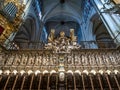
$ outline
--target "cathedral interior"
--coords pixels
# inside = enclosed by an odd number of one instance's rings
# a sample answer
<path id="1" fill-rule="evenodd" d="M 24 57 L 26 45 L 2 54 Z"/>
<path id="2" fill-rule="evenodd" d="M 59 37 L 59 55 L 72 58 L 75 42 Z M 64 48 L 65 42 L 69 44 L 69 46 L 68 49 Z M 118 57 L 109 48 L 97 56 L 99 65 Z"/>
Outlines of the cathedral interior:
<path id="1" fill-rule="evenodd" d="M 0 0 L 0 90 L 120 90 L 120 0 Z"/>

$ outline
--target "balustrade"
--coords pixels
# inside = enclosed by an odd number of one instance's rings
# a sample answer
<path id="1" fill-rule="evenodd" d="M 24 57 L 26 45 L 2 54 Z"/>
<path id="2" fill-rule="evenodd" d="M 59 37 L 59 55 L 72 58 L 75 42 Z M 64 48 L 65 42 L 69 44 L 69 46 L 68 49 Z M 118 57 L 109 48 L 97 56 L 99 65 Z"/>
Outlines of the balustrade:
<path id="1" fill-rule="evenodd" d="M 58 80 L 58 73 L 52 73 L 54 74 L 46 73 L 41 73 L 37 74 L 31 73 L 26 73 L 19 75 L 21 74 L 17 72 L 17 74 L 9 73 L 10 74 L 5 73 L 0 75 L 1 79 L 0 80 L 0 88 L 3 89 L 10 89 L 12 88 L 13 90 L 16 89 L 38 89 L 36 90 L 45 89 L 55 90 L 57 89 L 68 90 L 70 89 L 75 90 L 81 89 L 86 90 L 90 89 L 91 90 L 105 90 L 103 89 L 112 90 L 119 90 L 120 88 L 120 83 L 119 81 L 120 73 L 114 74 L 116 73 L 110 73 L 112 74 L 105 73 L 101 74 L 99 73 L 95 74 L 91 73 L 88 74 L 84 72 L 82 74 L 76 73 L 65 73 L 65 78 L 62 82 Z M 89 79 L 89 84 L 88 82 Z M 114 84 L 113 82 L 114 80 Z"/>
<path id="2" fill-rule="evenodd" d="M 119 90 L 120 88 L 120 60 L 120 55 L 119 50 L 113 49 L 102 49 L 90 50 L 84 49 L 86 50 L 73 50 L 69 53 L 55 53 L 51 51 L 47 50 L 39 50 L 33 51 L 25 50 L 5 52 L 1 52 L 0 55 L 0 88 L 5 89 L 26 89 L 31 89 L 29 90 L 35 89 L 39 90 L 41 89 L 58 90 L 56 89 L 70 90 L 68 89 L 76 90 L 81 89 L 86 90 L 90 89 L 91 90 L 102 90 L 106 89 L 113 90 Z M 62 78 L 59 77 L 61 76 Z M 89 84 L 88 82 L 89 79 Z M 37 84 L 34 83 L 36 82 Z"/>
<path id="3" fill-rule="evenodd" d="M 64 64 L 65 70 L 68 70 L 69 68 L 74 70 L 74 69 L 78 68 L 79 69 L 87 68 L 85 69 L 97 69 L 95 70 L 106 69 L 104 70 L 108 69 L 112 70 L 115 69 L 119 69 L 120 67 L 120 54 L 118 50 L 107 50 L 109 51 L 101 50 L 91 50 L 92 52 L 86 50 L 74 51 L 70 52 L 72 53 L 66 53 L 63 55 L 62 56 L 64 57 L 61 61 L 59 55 L 60 54 L 44 51 L 43 50 L 41 51 L 21 52 L 17 51 L 9 52 L 5 54 L 1 54 L 0 57 L 1 58 L 0 61 L 1 63 L 0 68 L 8 69 L 11 68 L 15 69 L 20 67 L 23 68 L 28 68 L 28 69 L 32 67 L 33 68 L 35 67 L 39 69 L 43 69 L 44 71 L 45 67 L 46 67 L 50 69 L 53 69 L 58 67 L 60 63 Z M 42 53 L 43 51 L 44 53 Z M 48 52 L 46 53 L 44 52 Z"/>

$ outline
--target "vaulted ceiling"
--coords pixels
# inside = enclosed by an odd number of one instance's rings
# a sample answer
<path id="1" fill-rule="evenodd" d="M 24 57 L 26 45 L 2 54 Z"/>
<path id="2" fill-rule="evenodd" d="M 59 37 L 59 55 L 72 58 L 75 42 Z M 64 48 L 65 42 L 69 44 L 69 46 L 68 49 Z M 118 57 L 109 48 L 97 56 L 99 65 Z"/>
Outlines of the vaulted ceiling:
<path id="1" fill-rule="evenodd" d="M 26 42 L 33 41 L 37 41 L 39 40 L 44 41 L 45 38 L 47 41 L 47 34 L 48 36 L 51 30 L 51 29 L 55 29 L 55 37 L 58 37 L 60 32 L 63 31 L 64 31 L 66 36 L 69 37 L 70 33 L 70 29 L 74 29 L 75 30 L 75 34 L 78 38 L 79 41 L 83 40 L 89 40 L 89 36 L 91 33 L 91 37 L 90 40 L 94 40 L 95 37 L 97 41 L 98 40 L 103 40 L 111 39 L 105 27 L 102 22 L 103 21 L 98 22 L 99 15 L 97 15 L 97 19 L 95 18 L 94 18 L 93 22 L 91 18 L 95 16 L 92 16 L 91 13 L 93 12 L 88 10 L 93 9 L 95 8 L 91 8 L 90 0 L 40 0 L 40 4 L 42 17 L 40 22 L 34 22 L 40 19 L 35 17 L 35 21 L 32 17 L 30 21 L 29 20 L 25 20 L 25 22 L 21 27 L 15 38 L 16 43 L 17 42 L 28 41 Z M 30 11 L 28 12 L 36 14 L 35 12 L 29 9 Z M 92 36 L 92 34 L 94 31 L 94 36 Z M 41 21 L 44 22 L 41 25 Z M 32 8 L 36 10 L 33 6 Z M 87 21 L 88 22 L 83 22 L 83 21 Z M 90 15 L 89 17 L 87 16 Z M 87 12 L 89 11 L 89 13 Z M 28 19 L 30 19 L 29 17 Z M 92 25 L 93 23 L 93 27 Z M 89 32 L 90 30 L 90 34 Z M 41 38 L 42 36 L 42 40 Z"/>
<path id="2" fill-rule="evenodd" d="M 43 16 L 42 20 L 45 22 L 48 20 L 53 20 L 51 21 L 55 20 L 56 22 L 56 20 L 73 21 L 73 20 L 79 22 L 79 21 L 81 18 L 82 4 L 83 0 L 41 0 L 42 15 Z"/>
<path id="3" fill-rule="evenodd" d="M 47 28 L 50 27 L 51 24 L 48 25 L 48 23 L 51 23 L 49 22 L 54 23 L 52 22 L 56 23 L 56 25 L 54 24 L 55 27 L 52 26 L 54 30 L 55 29 L 59 26 L 59 29 L 63 29 L 65 27 L 67 28 L 67 30 L 66 31 L 64 30 L 66 32 L 70 33 L 68 31 L 68 29 L 69 29 L 72 28 L 72 26 L 71 28 L 72 24 L 74 29 L 77 29 L 78 25 L 79 24 L 81 23 L 82 13 L 82 6 L 83 0 L 41 0 L 42 16 L 42 21 L 48 26 L 46 26 Z M 55 30 L 57 31 L 57 35 L 60 31 L 60 30 Z M 49 32 L 50 30 L 51 29 L 47 30 Z M 70 24 L 70 22 L 72 22 L 71 25 Z M 69 23 L 69 24 L 65 24 L 68 23 Z M 76 25 L 77 27 L 74 26 Z M 71 27 L 69 28 L 66 27 Z"/>

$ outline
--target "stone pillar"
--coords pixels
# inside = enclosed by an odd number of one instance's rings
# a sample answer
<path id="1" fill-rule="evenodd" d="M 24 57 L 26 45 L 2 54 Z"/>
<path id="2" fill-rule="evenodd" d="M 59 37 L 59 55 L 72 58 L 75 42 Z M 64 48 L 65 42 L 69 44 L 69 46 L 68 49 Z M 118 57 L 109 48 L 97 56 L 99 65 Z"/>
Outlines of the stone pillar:
<path id="1" fill-rule="evenodd" d="M 100 17 L 105 25 L 112 38 L 117 45 L 118 48 L 120 45 L 120 16 L 116 14 L 112 13 L 112 11 L 110 9 L 115 6 L 114 5 L 113 3 L 109 3 L 105 4 L 106 3 L 99 1 L 101 0 L 94 0 L 93 2 L 94 6 L 99 14 L 100 16 Z"/>

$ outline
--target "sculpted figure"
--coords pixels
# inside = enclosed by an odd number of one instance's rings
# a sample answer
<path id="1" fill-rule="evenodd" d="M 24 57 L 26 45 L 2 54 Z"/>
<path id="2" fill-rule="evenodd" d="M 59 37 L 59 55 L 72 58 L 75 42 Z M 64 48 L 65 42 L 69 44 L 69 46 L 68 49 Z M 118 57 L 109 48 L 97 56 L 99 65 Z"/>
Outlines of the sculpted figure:
<path id="1" fill-rule="evenodd" d="M 24 54 L 22 54 L 22 58 L 21 63 L 22 65 L 26 64 L 27 60 L 28 60 L 28 56 Z"/>
<path id="2" fill-rule="evenodd" d="M 39 55 L 38 54 L 36 60 L 35 65 L 41 65 L 41 63 L 42 57 Z"/>
<path id="3" fill-rule="evenodd" d="M 74 29 L 70 29 L 70 37 L 72 41 L 76 41 L 77 37 L 74 35 Z"/>
<path id="4" fill-rule="evenodd" d="M 48 44 L 45 45 L 45 49 L 49 49 L 48 50 L 50 49 L 55 51 L 53 52 L 60 53 L 68 52 L 68 54 L 71 50 L 72 49 L 79 49 L 81 46 L 77 44 L 76 36 L 74 34 L 74 29 L 70 29 L 70 34 L 69 38 L 66 36 L 64 31 L 63 29 L 60 33 L 60 36 L 56 38 L 55 38 L 54 34 L 55 36 L 55 31 L 56 30 L 52 29 L 49 35 L 48 40 Z"/>
<path id="5" fill-rule="evenodd" d="M 53 29 L 51 29 L 51 31 L 48 37 L 48 44 L 45 44 L 45 49 L 51 49 L 55 47 L 53 47 L 54 41 L 54 36 L 55 30 Z"/>
<path id="6" fill-rule="evenodd" d="M 54 41 L 54 36 L 55 30 L 53 29 L 51 29 L 51 31 L 49 35 L 48 40 L 49 43 Z"/>
<path id="7" fill-rule="evenodd" d="M 0 10 L 3 9 L 4 4 L 4 0 L 0 0 Z"/>
<path id="8" fill-rule="evenodd" d="M 19 65 L 21 60 L 21 56 L 20 56 L 16 54 L 15 60 L 14 64 L 17 65 Z"/>
<path id="9" fill-rule="evenodd" d="M 56 45 L 59 45 L 59 47 L 55 49 L 58 51 L 65 51 L 66 49 L 66 45 L 67 43 L 66 42 L 68 38 L 66 37 L 65 36 L 65 32 L 61 31 L 60 33 L 60 37 L 56 40 L 55 41 Z"/>
<path id="10" fill-rule="evenodd" d="M 29 56 L 29 65 L 33 65 L 35 62 L 35 56 Z"/>
<path id="11" fill-rule="evenodd" d="M 65 45 L 67 38 L 66 36 L 65 38 L 65 32 L 63 31 L 60 32 L 60 37 L 58 39 L 59 43 L 63 45 Z"/>
<path id="12" fill-rule="evenodd" d="M 13 54 L 9 57 L 7 64 L 10 65 L 11 65 L 15 57 Z"/>

